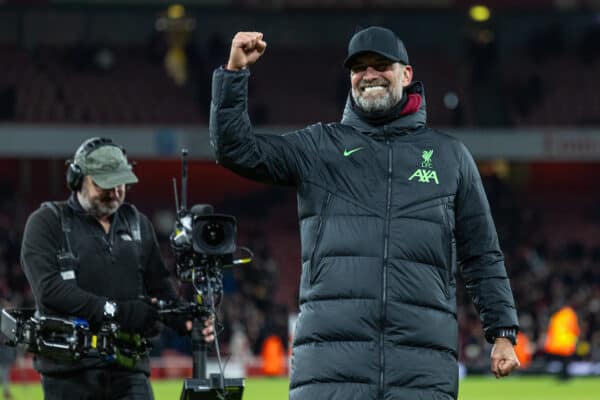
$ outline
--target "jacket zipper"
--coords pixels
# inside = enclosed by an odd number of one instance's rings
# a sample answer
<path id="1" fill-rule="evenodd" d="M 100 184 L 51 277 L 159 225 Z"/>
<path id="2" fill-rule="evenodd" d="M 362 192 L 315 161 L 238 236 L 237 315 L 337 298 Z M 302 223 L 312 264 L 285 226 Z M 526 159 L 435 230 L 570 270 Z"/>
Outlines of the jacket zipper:
<path id="1" fill-rule="evenodd" d="M 326 198 L 322 205 L 317 228 L 317 235 L 314 246 L 312 251 L 311 256 L 309 267 L 309 280 L 310 284 L 313 284 L 316 277 L 317 268 L 314 264 L 316 252 L 319 246 L 324 228 L 325 224 L 324 223 L 325 216 L 324 215 L 329 205 L 332 195 L 331 193 L 328 193 Z"/>
<path id="2" fill-rule="evenodd" d="M 450 299 L 450 286 L 452 286 L 452 273 L 455 269 L 454 270 L 454 265 L 456 257 L 456 242 L 454 237 L 452 237 L 451 244 L 451 251 L 450 268 L 448 272 L 448 299 Z"/>
<path id="3" fill-rule="evenodd" d="M 443 211 L 444 224 L 448 234 L 449 244 L 449 257 L 446 268 L 444 268 L 444 273 L 442 274 L 444 287 L 444 292 L 446 299 L 450 299 L 450 283 L 453 266 L 455 255 L 455 241 L 454 237 L 452 233 L 452 228 L 449 216 L 448 215 L 448 211 L 450 208 L 450 203 L 444 200 L 442 212 Z"/>
<path id="4" fill-rule="evenodd" d="M 117 214 L 115 214 L 111 223 L 108 234 L 104 230 L 100 222 L 96 221 L 100 228 L 102 232 L 102 240 L 104 241 L 109 258 L 112 263 L 116 262 L 115 256 L 113 252 L 115 239 L 115 226 L 117 223 Z"/>
<path id="5" fill-rule="evenodd" d="M 109 229 L 109 250 L 112 254 L 113 249 L 115 240 L 115 233 L 116 227 L 115 229 L 117 215 L 115 214 L 113 218 L 113 220 Z"/>
<path id="6" fill-rule="evenodd" d="M 382 277 L 381 329 L 380 330 L 380 373 L 379 398 L 383 400 L 385 393 L 384 373 L 385 369 L 385 354 L 384 349 L 385 345 L 384 341 L 385 331 L 387 293 L 387 276 L 389 253 L 390 212 L 391 208 L 392 173 L 393 157 L 393 151 L 389 139 L 385 139 L 388 146 L 388 171 L 387 194 L 385 224 L 384 247 L 384 255 Z"/>

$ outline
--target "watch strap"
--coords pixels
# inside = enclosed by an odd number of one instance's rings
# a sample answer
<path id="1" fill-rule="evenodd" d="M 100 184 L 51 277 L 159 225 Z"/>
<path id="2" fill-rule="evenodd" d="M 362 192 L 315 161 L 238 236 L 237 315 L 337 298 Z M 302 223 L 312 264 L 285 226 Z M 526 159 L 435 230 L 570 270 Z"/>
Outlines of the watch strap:
<path id="1" fill-rule="evenodd" d="M 509 327 L 507 328 L 497 328 L 492 331 L 491 334 L 486 337 L 490 343 L 494 343 L 497 338 L 505 338 L 509 340 L 513 345 L 516 345 L 516 339 L 518 331 L 516 327 Z"/>

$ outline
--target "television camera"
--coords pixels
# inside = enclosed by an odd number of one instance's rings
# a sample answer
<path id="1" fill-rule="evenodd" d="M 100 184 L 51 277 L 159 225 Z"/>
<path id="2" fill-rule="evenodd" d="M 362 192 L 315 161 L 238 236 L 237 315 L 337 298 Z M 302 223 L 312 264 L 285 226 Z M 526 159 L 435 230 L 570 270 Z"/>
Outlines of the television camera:
<path id="1" fill-rule="evenodd" d="M 222 214 L 215 214 L 212 206 L 206 204 L 193 206 L 188 210 L 186 201 L 187 197 L 187 159 L 188 151 L 182 149 L 181 205 L 177 195 L 177 183 L 173 180 L 177 217 L 175 223 L 175 229 L 171 236 L 171 247 L 175 256 L 177 277 L 182 282 L 191 284 L 194 289 L 194 302 L 176 305 L 175 309 L 159 302 L 159 314 L 194 315 L 191 335 L 193 359 L 193 378 L 185 380 L 180 400 L 215 400 L 220 399 L 241 400 L 245 383 L 242 378 L 226 379 L 223 371 L 217 334 L 215 334 L 215 347 L 220 373 L 206 377 L 206 360 L 208 347 L 203 338 L 201 331 L 207 317 L 216 321 L 216 310 L 223 298 L 223 268 L 252 262 L 252 253 L 248 248 L 238 248 L 248 254 L 244 257 L 235 259 L 234 255 L 238 249 L 236 242 L 237 223 L 233 216 Z"/>

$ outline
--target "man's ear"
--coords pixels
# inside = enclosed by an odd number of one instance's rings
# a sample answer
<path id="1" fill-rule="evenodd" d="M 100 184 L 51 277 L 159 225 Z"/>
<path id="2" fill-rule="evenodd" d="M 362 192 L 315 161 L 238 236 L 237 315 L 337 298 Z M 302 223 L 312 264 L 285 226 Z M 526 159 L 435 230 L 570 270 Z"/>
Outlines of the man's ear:
<path id="1" fill-rule="evenodd" d="M 412 83 L 413 75 L 413 71 L 412 66 L 408 65 L 404 66 L 403 66 L 401 74 L 402 74 L 402 78 L 401 82 L 403 87 L 406 87 Z"/>

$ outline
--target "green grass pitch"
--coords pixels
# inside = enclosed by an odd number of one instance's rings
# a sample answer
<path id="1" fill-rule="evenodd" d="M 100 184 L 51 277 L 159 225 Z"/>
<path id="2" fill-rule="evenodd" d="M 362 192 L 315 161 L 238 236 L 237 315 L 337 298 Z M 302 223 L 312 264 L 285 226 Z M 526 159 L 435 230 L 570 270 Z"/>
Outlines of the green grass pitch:
<path id="1" fill-rule="evenodd" d="M 576 378 L 564 384 L 549 377 L 522 377 L 516 376 L 500 380 L 489 377 L 470 377 L 460 383 L 460 389 L 459 400 L 600 400 L 600 378 Z M 266 379 L 247 379 L 244 400 L 287 400 L 288 381 L 284 379 Z M 183 382 L 179 380 L 174 381 L 152 381 L 156 400 L 178 400 Z M 42 400 L 42 394 L 40 385 L 33 384 L 29 385 L 12 384 L 14 400 Z"/>

